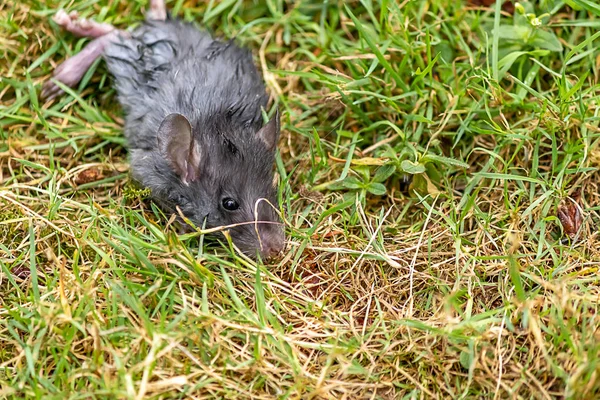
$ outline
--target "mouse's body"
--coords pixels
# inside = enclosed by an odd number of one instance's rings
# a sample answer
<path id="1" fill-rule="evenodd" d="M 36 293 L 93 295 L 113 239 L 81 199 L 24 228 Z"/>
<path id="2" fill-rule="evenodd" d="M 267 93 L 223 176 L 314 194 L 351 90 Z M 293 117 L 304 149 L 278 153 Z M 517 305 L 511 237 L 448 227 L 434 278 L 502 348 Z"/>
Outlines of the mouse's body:
<path id="1" fill-rule="evenodd" d="M 119 101 L 126 113 L 126 135 L 131 148 L 155 148 L 157 130 L 164 117 L 170 112 L 179 112 L 203 126 L 212 125 L 217 121 L 245 130 L 238 134 L 252 136 L 263 126 L 261 108 L 266 108 L 268 99 L 262 79 L 255 66 L 250 52 L 235 45 L 232 41 L 224 42 L 215 40 L 208 34 L 199 30 L 191 24 L 175 20 L 161 21 L 148 21 L 128 35 L 108 45 L 104 52 L 104 58 L 114 79 Z"/>
<path id="2" fill-rule="evenodd" d="M 231 41 L 223 42 L 214 39 L 191 24 L 167 17 L 163 1 L 152 0 L 149 20 L 131 32 L 119 31 L 107 25 L 77 19 L 77 15 L 57 14 L 56 21 L 71 32 L 96 38 L 79 54 L 68 60 L 55 72 L 55 78 L 71 86 L 77 83 L 91 64 L 90 58 L 103 56 L 113 77 L 119 100 L 125 111 L 125 133 L 130 153 L 132 177 L 151 190 L 153 198 L 167 211 L 177 213 L 177 207 L 197 226 L 213 227 L 239 225 L 229 229 L 234 243 L 247 255 L 273 256 L 284 247 L 284 236 L 276 210 L 275 189 L 273 185 L 273 162 L 279 130 L 278 113 L 263 127 L 262 111 L 268 99 L 263 82 L 253 62 L 250 52 L 237 46 Z M 41 94 L 52 97 L 61 92 L 54 84 L 48 83 Z"/>

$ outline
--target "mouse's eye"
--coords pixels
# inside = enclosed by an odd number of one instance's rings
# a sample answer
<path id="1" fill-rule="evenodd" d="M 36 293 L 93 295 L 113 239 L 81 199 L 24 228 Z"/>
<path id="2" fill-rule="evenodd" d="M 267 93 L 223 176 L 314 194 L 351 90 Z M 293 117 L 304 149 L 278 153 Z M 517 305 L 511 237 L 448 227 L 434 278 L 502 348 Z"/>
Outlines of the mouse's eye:
<path id="1" fill-rule="evenodd" d="M 230 198 L 225 198 L 224 200 L 223 198 L 222 204 L 225 209 L 229 211 L 234 211 L 238 209 L 239 207 L 239 205 L 234 199 Z"/>

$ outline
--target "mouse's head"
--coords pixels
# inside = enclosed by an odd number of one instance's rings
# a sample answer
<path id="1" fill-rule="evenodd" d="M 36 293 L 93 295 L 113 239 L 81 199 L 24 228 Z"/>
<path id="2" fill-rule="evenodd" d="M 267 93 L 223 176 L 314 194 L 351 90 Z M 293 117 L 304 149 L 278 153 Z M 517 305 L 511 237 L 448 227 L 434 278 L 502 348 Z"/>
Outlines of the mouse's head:
<path id="1" fill-rule="evenodd" d="M 193 126 L 186 117 L 180 114 L 170 114 L 161 123 L 158 134 L 158 150 L 172 171 L 166 177 L 172 183 L 160 185 L 166 188 L 159 197 L 173 211 L 177 205 L 196 226 L 210 228 L 232 225 L 236 226 L 228 228 L 234 244 L 243 252 L 252 257 L 270 258 L 283 250 L 285 242 L 284 231 L 277 211 L 276 189 L 273 182 L 273 165 L 276 146 L 279 135 L 279 113 L 259 130 L 248 125 L 234 128 L 226 124 L 206 126 L 199 122 Z"/>

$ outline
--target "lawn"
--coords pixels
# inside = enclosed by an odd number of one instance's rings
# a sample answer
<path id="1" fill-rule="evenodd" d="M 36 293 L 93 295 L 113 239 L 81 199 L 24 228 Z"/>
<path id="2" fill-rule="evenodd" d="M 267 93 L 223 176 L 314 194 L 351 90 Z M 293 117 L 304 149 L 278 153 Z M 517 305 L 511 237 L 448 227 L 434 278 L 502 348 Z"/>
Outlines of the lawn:
<path id="1" fill-rule="evenodd" d="M 485 0 L 377 1 L 167 1 L 173 13 L 251 48 L 283 122 L 276 167 L 288 241 L 285 255 L 269 263 L 254 262 L 200 233 L 182 235 L 129 177 L 127 151 L 122 134 L 123 116 L 103 62 L 97 62 L 78 87 L 59 99 L 43 103 L 38 92 L 58 64 L 90 42 L 62 32 L 50 18 L 60 8 L 125 28 L 142 22 L 147 0 L 25 0 L 0 3 L 0 397 L 12 399 L 272 398 L 291 399 L 592 399 L 600 397 L 600 255 L 597 226 L 600 221 L 600 68 L 600 7 L 595 0 L 535 0 L 514 5 Z"/>

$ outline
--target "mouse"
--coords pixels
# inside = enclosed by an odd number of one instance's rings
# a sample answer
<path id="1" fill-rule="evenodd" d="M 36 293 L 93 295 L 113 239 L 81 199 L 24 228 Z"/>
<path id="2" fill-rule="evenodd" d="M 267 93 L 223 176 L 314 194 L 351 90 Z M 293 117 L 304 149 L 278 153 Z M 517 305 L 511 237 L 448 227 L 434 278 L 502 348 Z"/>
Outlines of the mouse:
<path id="1" fill-rule="evenodd" d="M 236 44 L 234 40 L 218 40 L 194 24 L 175 17 L 167 10 L 164 0 L 150 0 L 144 21 L 133 30 L 122 30 L 110 25 L 79 17 L 78 13 L 58 10 L 53 18 L 60 27 L 77 36 L 92 39 L 79 53 L 65 60 L 42 86 L 41 97 L 47 101 L 64 93 L 55 80 L 69 87 L 75 87 L 98 58 L 104 59 L 124 114 L 124 130 L 132 178 L 150 191 L 152 200 L 166 213 L 177 216 L 178 223 L 189 231 L 193 226 L 206 229 L 224 227 L 238 250 L 252 258 L 271 259 L 281 254 L 286 242 L 277 199 L 277 187 L 274 181 L 274 164 L 280 130 L 280 116 L 277 107 L 268 122 L 263 123 L 263 110 L 267 108 L 268 97 L 264 82 L 254 63 L 251 51 Z M 224 230 L 214 229 L 216 235 L 224 236 Z"/>

